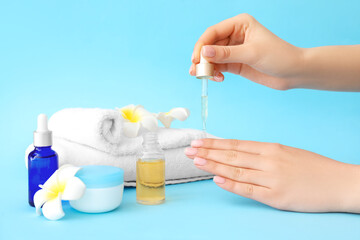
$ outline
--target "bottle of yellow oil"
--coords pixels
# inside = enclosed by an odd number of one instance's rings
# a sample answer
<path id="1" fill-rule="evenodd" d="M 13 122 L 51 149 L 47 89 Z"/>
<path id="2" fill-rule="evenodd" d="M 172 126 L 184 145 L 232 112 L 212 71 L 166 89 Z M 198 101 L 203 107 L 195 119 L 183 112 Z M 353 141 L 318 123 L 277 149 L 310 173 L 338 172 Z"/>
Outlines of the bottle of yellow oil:
<path id="1" fill-rule="evenodd" d="M 158 142 L 157 132 L 147 132 L 143 134 L 143 149 L 142 156 L 137 160 L 136 165 L 136 190 L 137 202 L 141 204 L 151 205 L 162 204 L 165 200 L 165 159 L 164 154 Z"/>

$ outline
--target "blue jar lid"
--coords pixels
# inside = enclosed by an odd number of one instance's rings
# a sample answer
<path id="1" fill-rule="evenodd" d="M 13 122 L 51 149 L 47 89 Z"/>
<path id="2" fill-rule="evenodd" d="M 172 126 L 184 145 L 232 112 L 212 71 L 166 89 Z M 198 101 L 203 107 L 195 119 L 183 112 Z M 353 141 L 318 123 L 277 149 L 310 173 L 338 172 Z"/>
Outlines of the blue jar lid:
<path id="1" fill-rule="evenodd" d="M 80 170 L 77 172 L 75 176 L 79 178 L 83 181 L 87 188 L 102 188 L 113 187 L 119 185 L 123 183 L 123 176 L 124 172 L 123 169 L 111 166 L 99 165 L 88 165 L 86 166 L 82 166 Z"/>

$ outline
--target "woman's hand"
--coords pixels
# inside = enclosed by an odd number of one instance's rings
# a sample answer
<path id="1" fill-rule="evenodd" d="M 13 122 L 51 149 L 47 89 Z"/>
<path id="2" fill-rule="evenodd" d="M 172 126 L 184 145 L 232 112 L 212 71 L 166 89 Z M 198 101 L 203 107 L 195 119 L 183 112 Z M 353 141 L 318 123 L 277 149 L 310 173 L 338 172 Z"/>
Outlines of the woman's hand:
<path id="1" fill-rule="evenodd" d="M 207 60 L 215 64 L 215 71 L 213 80 L 220 82 L 224 80 L 224 76 L 221 72 L 228 72 L 240 75 L 250 80 L 268 87 L 280 90 L 285 90 L 295 88 L 304 88 L 339 91 L 360 91 L 360 45 L 346 46 L 330 46 L 311 48 L 300 48 L 292 45 L 281 39 L 268 30 L 251 16 L 247 14 L 241 14 L 232 18 L 228 19 L 208 28 L 199 39 L 195 45 L 192 58 L 192 64 L 190 68 L 190 74 L 195 76 L 195 65 L 199 63 L 200 59 L 200 50 Z"/>
<path id="2" fill-rule="evenodd" d="M 187 148 L 185 152 L 188 157 L 194 159 L 195 166 L 208 172 L 215 174 L 214 181 L 218 186 L 226 190 L 245 197 L 253 199 L 276 208 L 284 210 L 307 212 L 360 212 L 360 166 L 339 162 L 311 152 L 278 144 L 236 140 L 216 139 L 203 139 L 192 141 L 191 148 Z"/>
<path id="3" fill-rule="evenodd" d="M 199 63 L 201 48 L 203 56 L 209 61 L 215 63 L 215 75 L 213 80 L 218 81 L 223 81 L 224 77 L 221 72 L 228 72 L 240 75 L 253 81 L 275 89 L 285 90 L 291 88 L 302 66 L 302 49 L 294 46 L 281 39 L 268 30 L 251 16 L 247 14 L 240 14 L 238 16 L 228 19 L 208 28 L 200 38 L 196 44 L 193 52 L 192 63 L 190 70 L 190 75 L 195 75 L 195 64 Z"/>

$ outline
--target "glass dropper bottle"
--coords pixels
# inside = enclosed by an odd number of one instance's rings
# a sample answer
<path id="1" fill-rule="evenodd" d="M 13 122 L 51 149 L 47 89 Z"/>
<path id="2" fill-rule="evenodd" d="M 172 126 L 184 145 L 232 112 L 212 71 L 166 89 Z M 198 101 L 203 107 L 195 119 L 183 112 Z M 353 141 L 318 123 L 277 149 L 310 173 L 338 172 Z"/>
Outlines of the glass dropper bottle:
<path id="1" fill-rule="evenodd" d="M 143 141 L 142 145 L 143 147 L 142 156 L 137 160 L 136 165 L 136 190 L 137 202 L 141 204 L 150 205 L 162 204 L 165 200 L 165 158 L 164 153 L 159 144 L 158 140 L 158 136 L 157 132 L 146 131 L 148 132 L 143 133 Z"/>
<path id="2" fill-rule="evenodd" d="M 207 132 L 206 131 L 206 123 L 208 112 L 208 79 L 212 78 L 214 74 L 214 65 L 210 63 L 200 54 L 200 63 L 196 65 L 196 78 L 201 79 L 202 81 L 202 88 L 201 103 L 202 119 L 202 123 L 203 131 Z"/>

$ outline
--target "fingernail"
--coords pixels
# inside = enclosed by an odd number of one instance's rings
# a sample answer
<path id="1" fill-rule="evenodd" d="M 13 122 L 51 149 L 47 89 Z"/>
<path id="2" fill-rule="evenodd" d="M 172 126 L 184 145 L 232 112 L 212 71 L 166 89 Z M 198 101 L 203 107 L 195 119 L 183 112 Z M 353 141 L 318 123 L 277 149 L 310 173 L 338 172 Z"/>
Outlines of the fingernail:
<path id="1" fill-rule="evenodd" d="M 206 164 L 207 163 L 207 159 L 206 161 L 205 159 L 196 157 L 193 161 L 195 165 L 199 165 L 202 166 Z"/>
<path id="2" fill-rule="evenodd" d="M 222 81 L 222 77 L 220 72 L 218 72 L 214 77 L 215 81 Z"/>
<path id="3" fill-rule="evenodd" d="M 201 147 L 203 145 L 203 141 L 201 140 L 194 140 L 191 142 L 191 146 L 194 147 Z"/>
<path id="4" fill-rule="evenodd" d="M 215 176 L 213 179 L 214 182 L 220 184 L 221 184 L 225 183 L 226 179 L 222 177 L 218 176 Z"/>
<path id="5" fill-rule="evenodd" d="M 192 75 L 193 66 L 192 64 L 189 70 L 189 74 Z"/>
<path id="6" fill-rule="evenodd" d="M 185 154 L 188 155 L 195 155 L 197 153 L 197 149 L 193 148 L 186 148 L 185 150 Z"/>
<path id="7" fill-rule="evenodd" d="M 191 57 L 191 61 L 194 62 L 194 52 L 193 52 Z"/>
<path id="8" fill-rule="evenodd" d="M 203 46 L 202 49 L 202 55 L 206 57 L 214 57 L 216 53 L 214 48 L 210 46 Z"/>

